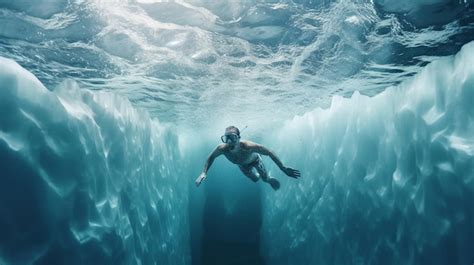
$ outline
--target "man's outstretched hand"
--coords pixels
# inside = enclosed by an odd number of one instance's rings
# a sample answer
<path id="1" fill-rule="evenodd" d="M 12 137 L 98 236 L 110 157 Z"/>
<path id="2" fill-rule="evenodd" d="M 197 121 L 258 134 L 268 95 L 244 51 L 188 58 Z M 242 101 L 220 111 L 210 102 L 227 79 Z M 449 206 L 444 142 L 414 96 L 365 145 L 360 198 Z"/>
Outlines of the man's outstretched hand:
<path id="1" fill-rule="evenodd" d="M 287 167 L 283 169 L 284 173 L 290 177 L 295 178 L 299 178 L 301 176 L 300 171 L 292 168 Z"/>
<path id="2" fill-rule="evenodd" d="M 204 173 L 201 173 L 199 177 L 196 179 L 195 183 L 197 187 L 201 184 L 201 183 L 206 177 L 207 176 L 206 173 L 202 172 Z"/>

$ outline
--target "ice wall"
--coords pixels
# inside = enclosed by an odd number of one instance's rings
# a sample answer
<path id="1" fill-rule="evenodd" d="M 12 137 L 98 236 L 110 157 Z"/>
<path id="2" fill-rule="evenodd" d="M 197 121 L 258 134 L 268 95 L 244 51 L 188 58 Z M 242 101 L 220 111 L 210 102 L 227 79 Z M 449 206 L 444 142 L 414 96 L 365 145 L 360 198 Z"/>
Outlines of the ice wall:
<path id="1" fill-rule="evenodd" d="M 471 264 L 474 259 L 474 133 L 474 41 L 463 47 L 456 56 L 447 57 L 428 65 L 411 80 L 396 87 L 392 87 L 374 97 L 367 97 L 356 93 L 350 98 L 335 97 L 329 109 L 318 109 L 294 119 L 271 135 L 267 135 L 265 143 L 274 148 L 284 161 L 302 171 L 302 178 L 297 181 L 288 178 L 282 179 L 282 189 L 276 193 L 266 190 L 262 236 L 263 240 L 262 250 L 268 264 L 407 264 Z M 274 168 L 271 173 L 278 176 L 278 171 Z"/>
<path id="2" fill-rule="evenodd" d="M 36 78 L 13 61 L 0 57 L 0 264 L 186 264 L 190 262 L 187 204 L 187 185 L 182 185 L 183 165 L 177 165 L 180 157 L 177 138 L 173 130 L 155 120 L 151 120 L 146 113 L 133 109 L 128 101 L 110 94 L 79 91 L 72 82 L 64 84 L 53 92 L 46 89 Z"/>

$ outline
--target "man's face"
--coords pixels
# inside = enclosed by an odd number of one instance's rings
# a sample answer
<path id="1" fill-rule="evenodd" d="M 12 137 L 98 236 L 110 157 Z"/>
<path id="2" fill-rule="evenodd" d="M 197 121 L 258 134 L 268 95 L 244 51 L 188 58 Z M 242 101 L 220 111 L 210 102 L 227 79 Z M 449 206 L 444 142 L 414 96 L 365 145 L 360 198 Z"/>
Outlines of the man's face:
<path id="1" fill-rule="evenodd" d="M 240 138 L 235 130 L 229 130 L 228 132 L 227 130 L 223 137 L 223 140 L 224 142 L 229 144 L 230 145 L 235 145 L 240 142 L 239 141 Z"/>

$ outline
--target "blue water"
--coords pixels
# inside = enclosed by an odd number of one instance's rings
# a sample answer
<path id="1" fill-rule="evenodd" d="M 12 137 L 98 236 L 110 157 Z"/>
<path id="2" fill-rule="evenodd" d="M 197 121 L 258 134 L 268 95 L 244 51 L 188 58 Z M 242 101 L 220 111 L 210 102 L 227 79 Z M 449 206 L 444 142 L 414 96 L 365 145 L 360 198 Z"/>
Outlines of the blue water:
<path id="1" fill-rule="evenodd" d="M 474 2 L 441 0 L 311 1 L 193 1 L 163 2 L 151 0 L 118 1 L 68 0 L 0 1 L 0 264 L 294 264 L 473 264 L 474 258 L 474 49 Z M 268 170 L 283 186 L 276 193 L 266 183 L 253 183 L 224 158 L 217 159 L 204 183 L 198 188 L 193 185 L 207 157 L 228 125 L 244 128 L 241 137 L 264 144 L 275 152 L 286 165 L 299 169 L 303 176 L 297 180 L 286 177 L 269 159 L 263 158 Z"/>

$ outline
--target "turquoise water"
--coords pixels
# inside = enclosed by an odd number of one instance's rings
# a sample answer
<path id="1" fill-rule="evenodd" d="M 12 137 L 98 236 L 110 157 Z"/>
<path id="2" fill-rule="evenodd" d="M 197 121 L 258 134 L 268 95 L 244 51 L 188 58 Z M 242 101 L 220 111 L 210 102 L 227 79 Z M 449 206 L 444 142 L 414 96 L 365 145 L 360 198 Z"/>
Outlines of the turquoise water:
<path id="1" fill-rule="evenodd" d="M 0 0 L 0 231 L 0 264 L 427 264 L 471 264 L 474 260 L 474 213 L 471 203 L 474 198 L 474 19 L 471 1 L 188 1 L 184 2 L 44 0 L 33 2 Z M 258 142 L 272 149 L 286 165 L 299 169 L 303 176 L 297 180 L 286 177 L 269 159 L 263 158 L 268 170 L 283 186 L 276 192 L 263 182 L 253 183 L 224 158 L 217 159 L 204 183 L 198 189 L 193 185 L 207 157 L 228 125 L 240 126 L 243 138 Z"/>

